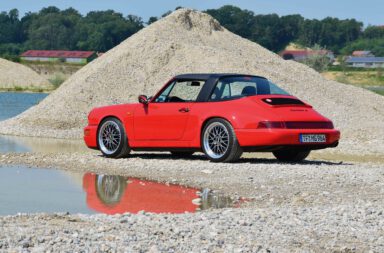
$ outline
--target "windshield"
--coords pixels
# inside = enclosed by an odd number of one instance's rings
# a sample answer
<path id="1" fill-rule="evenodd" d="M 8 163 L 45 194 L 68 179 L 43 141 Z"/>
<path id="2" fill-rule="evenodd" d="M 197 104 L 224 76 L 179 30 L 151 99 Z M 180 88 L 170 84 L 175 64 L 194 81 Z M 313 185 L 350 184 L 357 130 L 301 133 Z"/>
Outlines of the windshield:
<path id="1" fill-rule="evenodd" d="M 275 94 L 278 95 L 288 95 L 290 94 L 271 82 L 265 78 L 249 76 L 237 76 L 235 77 L 227 77 L 220 79 L 212 93 L 210 97 L 210 101 L 216 101 L 232 99 L 239 98 L 246 96 Z"/>

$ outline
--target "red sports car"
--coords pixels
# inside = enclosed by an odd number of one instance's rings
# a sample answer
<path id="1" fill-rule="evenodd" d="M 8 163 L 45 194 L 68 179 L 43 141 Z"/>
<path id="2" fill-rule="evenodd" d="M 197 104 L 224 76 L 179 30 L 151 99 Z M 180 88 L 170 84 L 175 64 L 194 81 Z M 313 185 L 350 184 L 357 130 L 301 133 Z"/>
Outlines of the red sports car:
<path id="1" fill-rule="evenodd" d="M 296 162 L 304 160 L 312 150 L 337 147 L 340 136 L 340 131 L 334 129 L 333 122 L 319 114 L 308 104 L 289 94 L 265 78 L 257 76 L 234 74 L 184 74 L 172 78 L 154 97 L 138 96 L 139 103 L 108 106 L 93 109 L 88 116 L 88 125 L 84 130 L 84 140 L 88 147 L 100 150 L 107 157 L 119 158 L 128 156 L 131 150 L 169 151 L 176 156 L 189 156 L 198 151 L 203 151 L 212 162 L 230 162 L 238 160 L 243 152 L 272 152 L 276 158 L 282 161 Z"/>

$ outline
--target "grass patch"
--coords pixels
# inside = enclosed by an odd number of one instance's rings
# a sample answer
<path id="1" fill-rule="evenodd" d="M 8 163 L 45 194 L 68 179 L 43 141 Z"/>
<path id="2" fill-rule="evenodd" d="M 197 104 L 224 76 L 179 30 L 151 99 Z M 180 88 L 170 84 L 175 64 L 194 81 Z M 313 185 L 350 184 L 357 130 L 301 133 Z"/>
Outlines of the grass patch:
<path id="1" fill-rule="evenodd" d="M 55 89 L 59 87 L 66 79 L 63 75 L 59 74 L 56 74 L 53 78 L 49 79 L 49 81 L 55 88 Z"/>
<path id="2" fill-rule="evenodd" d="M 320 73 L 327 79 L 336 81 L 342 83 L 349 84 L 367 89 L 371 91 L 384 96 L 384 69 L 382 68 L 377 69 L 345 68 L 348 70 L 343 71 L 335 70 L 334 66 L 331 70 L 326 72 Z"/>
<path id="3" fill-rule="evenodd" d="M 322 73 L 323 76 L 328 79 L 337 81 L 342 83 L 351 84 L 364 87 L 365 86 L 384 86 L 384 76 L 383 69 L 374 70 L 368 69 L 370 70 L 360 71 L 329 71 Z"/>
<path id="4" fill-rule="evenodd" d="M 52 91 L 52 89 L 46 89 L 39 87 L 31 86 L 33 87 L 29 87 L 13 86 L 15 87 L 0 88 L 0 92 L 24 92 L 41 93 L 46 93 Z"/>

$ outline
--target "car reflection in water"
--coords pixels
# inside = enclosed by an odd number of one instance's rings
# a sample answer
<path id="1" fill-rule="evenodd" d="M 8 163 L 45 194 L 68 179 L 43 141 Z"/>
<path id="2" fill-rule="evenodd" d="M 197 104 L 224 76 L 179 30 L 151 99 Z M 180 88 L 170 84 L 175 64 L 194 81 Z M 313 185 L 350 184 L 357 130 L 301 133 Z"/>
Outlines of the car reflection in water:
<path id="1" fill-rule="evenodd" d="M 110 214 L 116 214 L 128 212 L 131 213 L 137 213 L 141 211 L 156 213 L 177 213 L 194 212 L 205 209 L 231 207 L 235 205 L 234 201 L 229 197 L 214 195 L 209 189 L 200 190 L 193 188 L 188 188 L 176 185 L 169 184 L 165 184 L 133 178 L 111 175 L 98 175 L 91 173 L 86 173 L 83 178 L 83 187 L 87 195 L 87 204 L 89 208 L 101 213 Z"/>

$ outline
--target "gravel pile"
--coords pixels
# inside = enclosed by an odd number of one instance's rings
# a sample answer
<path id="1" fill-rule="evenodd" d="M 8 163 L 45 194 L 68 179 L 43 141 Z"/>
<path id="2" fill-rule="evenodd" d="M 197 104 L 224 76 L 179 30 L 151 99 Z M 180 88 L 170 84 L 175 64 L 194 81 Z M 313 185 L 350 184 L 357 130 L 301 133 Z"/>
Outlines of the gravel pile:
<path id="1" fill-rule="evenodd" d="M 52 85 L 45 79 L 39 75 L 31 69 L 21 64 L 16 63 L 0 58 L 0 89 L 14 89 L 16 88 L 33 90 L 42 89 L 53 89 Z"/>
<path id="2" fill-rule="evenodd" d="M 168 79 L 177 74 L 194 72 L 231 72 L 262 75 L 277 83 L 291 93 L 310 103 L 319 111 L 333 120 L 342 133 L 342 142 L 338 151 L 345 153 L 367 153 L 384 154 L 384 98 L 367 90 L 327 80 L 313 70 L 301 64 L 291 61 L 285 61 L 278 56 L 255 43 L 242 38 L 228 31 L 209 15 L 187 9 L 181 9 L 142 30 L 77 72 L 59 88 L 38 105 L 15 118 L 0 124 L 0 133 L 7 134 L 41 136 L 61 138 L 79 138 L 82 133 L 81 129 L 86 123 L 87 113 L 95 106 L 136 101 L 139 94 L 154 94 Z"/>

